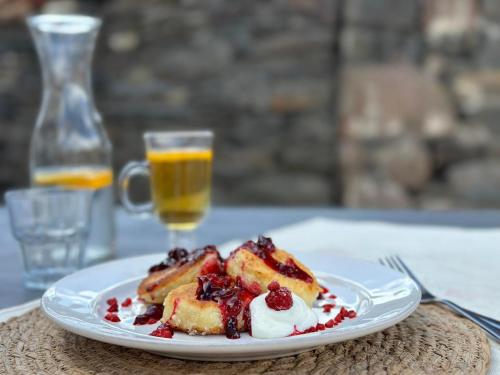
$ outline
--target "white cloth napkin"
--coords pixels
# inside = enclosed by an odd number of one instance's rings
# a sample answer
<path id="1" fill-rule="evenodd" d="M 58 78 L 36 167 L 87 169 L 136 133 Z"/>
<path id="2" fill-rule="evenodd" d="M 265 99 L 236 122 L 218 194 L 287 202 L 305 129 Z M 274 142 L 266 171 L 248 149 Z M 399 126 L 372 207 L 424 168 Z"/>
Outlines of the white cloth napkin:
<path id="1" fill-rule="evenodd" d="M 447 298 L 469 309 L 500 320 L 500 229 L 474 229 L 447 227 L 404 225 L 375 222 L 365 222 L 343 221 L 324 218 L 315 218 L 281 228 L 269 231 L 266 235 L 270 236 L 278 247 L 291 251 L 307 264 L 309 259 L 324 259 L 324 268 L 319 270 L 328 271 L 328 254 L 335 254 L 377 262 L 380 257 L 388 255 L 398 254 L 429 290 L 438 296 Z M 490 341 L 492 349 L 492 361 L 490 374 L 500 374 L 500 345 Z M 242 243 L 241 239 L 224 244 L 221 248 L 226 254 Z"/>
<path id="2" fill-rule="evenodd" d="M 306 262 L 308 257 L 320 257 L 329 253 L 357 258 L 377 262 L 379 257 L 387 255 L 398 254 L 419 278 L 427 288 L 437 295 L 444 297 L 473 310 L 500 320 L 500 229 L 460 229 L 455 227 L 415 226 L 369 222 L 353 222 L 319 218 L 315 218 L 310 220 L 274 230 L 267 233 L 278 247 L 289 250 L 297 255 Z M 222 248 L 227 251 L 239 245 L 242 241 L 233 241 Z"/>

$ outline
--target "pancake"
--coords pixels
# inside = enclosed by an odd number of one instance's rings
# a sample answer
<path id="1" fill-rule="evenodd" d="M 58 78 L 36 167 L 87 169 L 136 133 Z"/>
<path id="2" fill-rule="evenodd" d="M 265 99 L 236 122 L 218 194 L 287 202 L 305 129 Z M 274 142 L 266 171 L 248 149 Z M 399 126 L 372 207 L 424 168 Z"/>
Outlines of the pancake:
<path id="1" fill-rule="evenodd" d="M 146 303 L 163 303 L 169 292 L 178 287 L 190 283 L 195 282 L 198 276 L 210 273 L 218 273 L 222 272 L 222 262 L 219 254 L 217 250 L 214 246 L 206 246 L 205 248 L 199 249 L 189 253 L 183 249 L 174 249 L 170 251 L 166 260 L 159 264 L 152 266 L 147 277 L 141 281 L 137 291 L 139 297 L 143 299 Z"/>
<path id="2" fill-rule="evenodd" d="M 312 272 L 292 255 L 286 251 L 276 248 L 270 239 L 261 236 L 257 242 L 252 241 L 248 241 L 231 253 L 225 264 L 225 270 L 227 274 L 235 279 L 239 279 L 242 285 L 254 294 L 258 295 L 266 291 L 268 286 L 272 281 L 276 281 L 282 286 L 288 288 L 303 299 L 309 307 L 314 303 L 321 289 L 318 283 Z"/>
<path id="3" fill-rule="evenodd" d="M 227 276 L 209 274 L 198 278 L 198 282 L 181 286 L 171 291 L 165 299 L 162 322 L 167 323 L 175 329 L 191 334 L 209 335 L 214 334 L 224 334 L 229 338 L 239 338 L 239 332 L 247 331 L 249 322 L 245 319 L 249 317 L 248 306 L 254 296 L 239 286 L 235 284 L 233 280 Z"/>

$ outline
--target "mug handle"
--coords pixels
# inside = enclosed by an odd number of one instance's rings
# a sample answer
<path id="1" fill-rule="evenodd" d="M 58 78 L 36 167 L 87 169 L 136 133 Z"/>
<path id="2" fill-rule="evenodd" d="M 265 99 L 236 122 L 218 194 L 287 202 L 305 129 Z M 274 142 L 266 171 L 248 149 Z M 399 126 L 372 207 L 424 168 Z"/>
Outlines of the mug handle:
<path id="1" fill-rule="evenodd" d="M 131 201 L 129 197 L 129 187 L 131 179 L 135 176 L 144 176 L 149 178 L 150 174 L 148 163 L 144 161 L 143 162 L 131 161 L 124 166 L 119 176 L 119 198 L 125 210 L 129 213 L 137 216 L 146 218 L 153 214 L 154 206 L 152 202 L 149 202 L 140 204 L 136 204 Z"/>

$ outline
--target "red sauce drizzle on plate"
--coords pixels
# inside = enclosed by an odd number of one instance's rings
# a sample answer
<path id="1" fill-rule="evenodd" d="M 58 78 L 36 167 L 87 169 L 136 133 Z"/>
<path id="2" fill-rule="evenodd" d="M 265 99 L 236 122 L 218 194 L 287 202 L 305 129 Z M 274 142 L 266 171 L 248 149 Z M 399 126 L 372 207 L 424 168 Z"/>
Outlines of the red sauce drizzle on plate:
<path id="1" fill-rule="evenodd" d="M 160 337 L 165 338 L 172 338 L 174 334 L 174 332 L 171 326 L 167 323 L 161 323 L 152 333 L 151 331 L 150 336 Z"/>
<path id="2" fill-rule="evenodd" d="M 354 310 L 348 310 L 344 307 L 342 307 L 338 314 L 333 318 L 324 323 L 319 323 L 315 326 L 313 326 L 303 331 L 299 331 L 295 326 L 293 332 L 290 336 L 302 335 L 303 334 L 311 333 L 324 330 L 328 328 L 332 328 L 335 326 L 340 324 L 343 320 L 347 318 L 352 319 L 358 316 Z"/>

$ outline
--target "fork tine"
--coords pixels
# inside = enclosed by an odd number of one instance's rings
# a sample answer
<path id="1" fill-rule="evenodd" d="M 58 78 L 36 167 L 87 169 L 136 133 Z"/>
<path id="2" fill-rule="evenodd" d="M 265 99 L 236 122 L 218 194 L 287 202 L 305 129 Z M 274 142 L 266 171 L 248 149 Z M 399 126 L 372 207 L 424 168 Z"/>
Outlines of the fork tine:
<path id="1" fill-rule="evenodd" d="M 414 279 L 416 279 L 416 277 L 412 272 L 402 260 L 398 255 L 394 256 L 394 260 L 403 268 L 408 275 Z"/>
<path id="2" fill-rule="evenodd" d="M 384 262 L 383 258 L 379 258 L 378 261 L 382 266 L 386 266 L 386 264 Z"/>
<path id="3" fill-rule="evenodd" d="M 405 271 L 405 272 L 419 287 L 422 291 L 427 290 L 419 280 L 408 267 L 402 260 L 399 256 L 396 255 L 394 258 Z"/>
<path id="4" fill-rule="evenodd" d="M 394 264 L 395 268 L 396 269 L 402 273 L 408 274 L 407 273 L 401 266 L 400 266 L 395 258 L 395 256 L 390 256 L 389 258 L 392 262 Z"/>
<path id="5" fill-rule="evenodd" d="M 394 270 L 398 270 L 397 269 L 394 263 L 393 264 L 393 260 L 388 256 L 386 257 L 385 258 L 385 259 L 390 268 Z"/>

